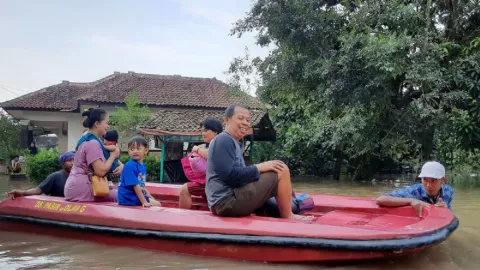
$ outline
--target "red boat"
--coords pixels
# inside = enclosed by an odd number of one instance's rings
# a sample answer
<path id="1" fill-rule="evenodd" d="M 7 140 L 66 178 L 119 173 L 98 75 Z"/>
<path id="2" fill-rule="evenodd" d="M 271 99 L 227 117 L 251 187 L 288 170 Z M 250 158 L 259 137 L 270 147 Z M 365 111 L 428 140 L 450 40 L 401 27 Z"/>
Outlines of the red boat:
<path id="1" fill-rule="evenodd" d="M 321 195 L 312 195 L 315 201 L 315 208 L 307 214 L 317 216 L 314 221 L 296 221 L 254 216 L 239 218 L 224 218 L 213 216 L 207 209 L 205 204 L 197 200 L 192 210 L 177 209 L 180 185 L 149 184 L 148 188 L 153 195 L 162 201 L 163 207 L 144 208 L 119 206 L 114 203 L 70 203 L 61 198 L 46 196 L 32 196 L 6 200 L 0 203 L 0 229 L 48 234 L 89 240 L 112 245 L 132 246 L 186 254 L 244 260 L 274 262 L 308 262 L 343 261 L 390 257 L 416 252 L 444 241 L 458 226 L 459 222 L 450 210 L 434 207 L 424 210 L 424 218 L 419 218 L 412 207 L 390 208 L 379 208 L 372 198 L 367 198 Z"/>

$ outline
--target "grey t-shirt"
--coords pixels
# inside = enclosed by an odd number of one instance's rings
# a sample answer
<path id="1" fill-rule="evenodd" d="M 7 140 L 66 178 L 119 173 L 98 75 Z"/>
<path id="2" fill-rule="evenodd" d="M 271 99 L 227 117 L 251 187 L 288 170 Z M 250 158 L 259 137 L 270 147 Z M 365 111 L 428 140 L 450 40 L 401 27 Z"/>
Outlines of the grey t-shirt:
<path id="1" fill-rule="evenodd" d="M 64 197 L 64 189 L 66 181 L 68 177 L 68 175 L 62 170 L 50 174 L 47 177 L 38 187 L 41 189 L 44 194 L 59 197 Z"/>
<path id="2" fill-rule="evenodd" d="M 235 140 L 231 135 L 226 132 L 222 132 L 210 143 L 208 155 L 206 179 L 207 177 L 206 188 L 206 192 L 209 208 L 211 208 L 221 200 L 233 194 L 233 189 L 255 181 L 259 179 L 259 173 L 255 165 L 246 167 L 243 157 L 242 150 L 238 141 Z"/>

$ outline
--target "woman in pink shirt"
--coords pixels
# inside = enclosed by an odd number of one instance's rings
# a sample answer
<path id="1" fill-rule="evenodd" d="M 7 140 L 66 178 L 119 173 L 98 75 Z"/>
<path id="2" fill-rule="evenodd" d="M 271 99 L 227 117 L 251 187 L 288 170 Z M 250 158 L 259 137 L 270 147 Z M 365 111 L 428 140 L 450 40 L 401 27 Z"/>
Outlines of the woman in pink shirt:
<path id="1" fill-rule="evenodd" d="M 101 139 L 106 133 L 108 129 L 108 115 L 103 109 L 91 109 L 85 118 L 83 123 L 84 127 L 88 128 L 89 132 L 80 139 L 75 155 L 74 162 L 71 172 L 66 182 L 64 192 L 66 200 L 71 201 L 83 202 L 98 201 L 116 201 L 117 195 L 117 190 L 113 189 L 113 185 L 110 186 L 110 195 L 103 197 L 95 197 L 91 187 L 91 183 L 85 169 L 91 170 L 96 175 L 101 177 L 106 175 L 109 171 L 116 158 L 119 157 L 120 151 L 117 147 L 113 152 L 106 152 Z M 124 166 L 120 166 L 114 173 L 119 173 Z"/>

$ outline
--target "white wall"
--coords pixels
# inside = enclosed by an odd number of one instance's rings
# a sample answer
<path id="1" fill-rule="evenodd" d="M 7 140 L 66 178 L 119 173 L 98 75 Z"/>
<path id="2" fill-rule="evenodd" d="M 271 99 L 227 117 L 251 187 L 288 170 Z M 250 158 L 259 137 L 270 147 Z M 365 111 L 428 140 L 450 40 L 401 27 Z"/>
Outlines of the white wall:
<path id="1" fill-rule="evenodd" d="M 59 151 L 71 151 L 75 150 L 76 144 L 82 135 L 84 129 L 82 123 L 83 119 L 81 116 L 81 112 L 77 113 L 69 112 L 55 112 L 37 111 L 15 110 L 9 110 L 8 113 L 18 120 L 28 120 L 41 122 L 39 124 L 40 126 L 42 122 L 49 122 L 48 126 L 55 126 L 52 130 L 56 133 L 59 139 Z M 81 110 L 92 107 L 104 109 L 107 113 L 112 114 L 116 112 L 116 107 L 109 105 L 96 106 L 90 105 L 82 105 Z M 63 127 L 63 128 L 67 128 L 67 134 L 63 135 L 62 128 L 62 122 L 67 122 L 67 127 Z M 150 110 L 154 113 L 159 109 L 155 108 Z"/>
<path id="2" fill-rule="evenodd" d="M 52 126 L 53 121 L 55 128 L 51 130 L 56 133 L 59 139 L 59 150 L 62 151 L 70 150 L 70 151 L 75 149 L 76 144 L 82 133 L 83 126 L 82 125 L 82 118 L 80 113 L 64 112 L 53 112 L 37 111 L 15 110 L 9 110 L 8 113 L 18 120 L 29 120 L 37 122 L 40 127 L 42 122 L 48 122 L 48 126 Z M 62 129 L 66 128 L 67 134 L 63 134 Z M 62 126 L 63 121 L 67 123 L 67 127 Z"/>

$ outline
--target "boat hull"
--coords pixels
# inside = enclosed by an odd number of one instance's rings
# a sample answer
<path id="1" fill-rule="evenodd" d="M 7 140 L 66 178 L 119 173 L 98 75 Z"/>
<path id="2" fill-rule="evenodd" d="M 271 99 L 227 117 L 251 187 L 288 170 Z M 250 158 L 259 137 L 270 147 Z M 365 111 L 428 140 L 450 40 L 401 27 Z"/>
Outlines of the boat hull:
<path id="1" fill-rule="evenodd" d="M 87 203 L 69 202 L 62 198 L 46 196 L 35 196 L 21 197 L 14 200 L 8 199 L 0 203 L 0 229 L 38 233 L 88 240 L 110 245 L 136 247 L 193 255 L 253 261 L 305 263 L 335 261 L 343 261 L 392 257 L 416 252 L 442 242 L 458 227 L 459 223 L 451 211 L 441 208 L 430 208 L 424 210 L 424 217 L 419 219 L 412 207 L 388 208 L 379 208 L 371 198 L 313 195 L 315 207 L 309 214 L 316 216 L 314 221 L 300 221 L 254 216 L 239 218 L 225 218 L 215 216 L 209 212 L 205 203 L 196 197 L 194 210 L 178 209 L 178 195 L 180 186 L 176 185 L 147 186 L 151 193 L 162 202 L 163 207 L 153 207 L 149 208 L 120 206 L 115 203 Z"/>
<path id="2" fill-rule="evenodd" d="M 442 242 L 459 225 L 457 220 L 447 228 L 438 232 L 438 234 L 422 244 L 410 244 L 410 248 L 400 248 L 396 249 L 374 250 L 367 248 L 363 250 L 345 249 L 333 246 L 327 247 L 312 247 L 285 245 L 261 244 L 258 239 L 251 241 L 221 241 L 194 236 L 187 237 L 180 235 L 161 235 L 153 231 L 128 230 L 111 227 L 96 226 L 52 221 L 34 218 L 26 218 L 11 216 L 0 216 L 0 229 L 5 230 L 43 234 L 73 239 L 85 240 L 102 244 L 114 246 L 136 247 L 144 249 L 191 255 L 229 259 L 277 263 L 310 263 L 344 261 L 354 261 L 370 259 L 389 258 L 415 253 Z M 372 247 L 376 242 L 371 242 Z"/>

